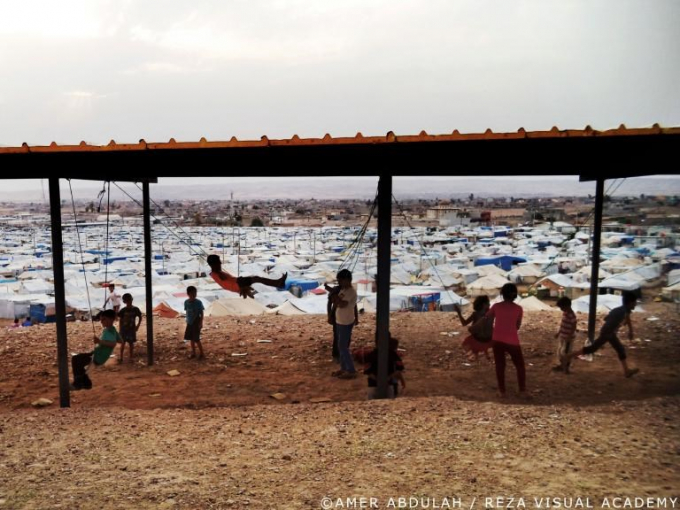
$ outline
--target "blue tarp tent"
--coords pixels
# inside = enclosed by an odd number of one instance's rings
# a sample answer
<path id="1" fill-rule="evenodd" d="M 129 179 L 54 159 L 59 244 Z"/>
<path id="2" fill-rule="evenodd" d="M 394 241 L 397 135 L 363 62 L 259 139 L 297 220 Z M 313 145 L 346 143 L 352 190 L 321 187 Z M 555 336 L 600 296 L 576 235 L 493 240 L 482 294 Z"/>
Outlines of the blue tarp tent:
<path id="1" fill-rule="evenodd" d="M 43 304 L 31 304 L 29 310 L 29 316 L 34 323 L 51 323 L 56 322 L 56 315 L 48 316 L 46 315 L 46 311 L 47 307 Z"/>
<path id="2" fill-rule="evenodd" d="M 417 312 L 434 311 L 438 309 L 440 300 L 440 293 L 428 293 L 426 294 L 422 294 L 414 295 L 410 297 L 410 304 L 413 311 Z"/>
<path id="3" fill-rule="evenodd" d="M 482 257 L 477 259 L 474 264 L 476 266 L 490 265 L 494 265 L 506 271 L 508 271 L 512 269 L 515 264 L 527 262 L 526 258 L 508 255 L 502 255 L 504 256 L 488 257 Z"/>
<path id="4" fill-rule="evenodd" d="M 299 288 L 304 292 L 317 288 L 319 286 L 319 282 L 317 280 L 297 279 L 290 279 L 290 278 L 286 280 L 285 289 L 290 291 L 291 286 L 295 286 Z"/>

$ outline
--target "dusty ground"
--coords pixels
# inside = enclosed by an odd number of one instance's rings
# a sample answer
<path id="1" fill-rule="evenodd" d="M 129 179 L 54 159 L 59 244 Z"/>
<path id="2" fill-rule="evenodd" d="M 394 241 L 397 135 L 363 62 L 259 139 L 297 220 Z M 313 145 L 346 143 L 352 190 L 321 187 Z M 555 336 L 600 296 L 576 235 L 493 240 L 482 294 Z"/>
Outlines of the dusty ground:
<path id="1" fill-rule="evenodd" d="M 633 380 L 623 379 L 614 352 L 607 346 L 592 363 L 577 361 L 571 376 L 549 372 L 559 314 L 547 312 L 527 313 L 521 336 L 527 364 L 527 381 L 533 398 L 527 402 L 513 396 L 516 384 L 512 367 L 508 371 L 510 398 L 500 403 L 496 397 L 493 365 L 483 360 L 469 364 L 458 348 L 466 333 L 451 313 L 393 314 L 390 327 L 404 349 L 408 389 L 404 397 L 390 402 L 365 402 L 365 380 L 341 381 L 330 377 L 330 330 L 323 317 L 208 318 L 204 335 L 207 361 L 188 360 L 186 347 L 179 341 L 182 320 L 156 319 L 156 365 L 146 368 L 143 339 L 135 363 L 109 364 L 93 373 L 94 390 L 72 393 L 72 409 L 59 410 L 53 326 L 1 331 L 0 344 L 0 508 L 321 508 L 321 497 L 337 498 L 375 497 L 383 509 L 392 497 L 432 498 L 429 505 L 459 496 L 469 508 L 474 496 L 591 497 L 590 504 L 598 508 L 605 496 L 680 496 L 680 435 L 679 320 L 672 305 L 645 302 L 645 313 L 633 314 L 637 340 L 628 343 L 631 362 L 642 370 Z M 70 352 L 90 349 L 91 326 L 69 323 Z M 353 345 L 370 344 L 374 333 L 373 316 L 364 316 L 354 336 Z M 33 409 L 30 402 L 43 396 L 56 402 L 46 409 Z M 269 396 L 277 391 L 287 396 L 279 402 Z M 182 372 L 175 378 L 165 373 L 173 368 Z M 485 508 L 485 500 L 476 500 L 475 508 Z M 586 317 L 582 315 L 578 328 L 584 331 Z M 315 398 L 330 399 L 330 403 L 312 403 Z M 533 500 L 525 500 L 526 508 L 536 508 Z M 426 508 L 425 498 L 416 508 Z"/>

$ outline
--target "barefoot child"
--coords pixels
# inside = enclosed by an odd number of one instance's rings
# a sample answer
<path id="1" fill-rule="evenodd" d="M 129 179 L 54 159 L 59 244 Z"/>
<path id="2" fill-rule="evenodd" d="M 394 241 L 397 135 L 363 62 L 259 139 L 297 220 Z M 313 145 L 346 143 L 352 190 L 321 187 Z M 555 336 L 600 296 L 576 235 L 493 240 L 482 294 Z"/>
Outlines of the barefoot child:
<path id="1" fill-rule="evenodd" d="M 229 273 L 222 270 L 220 257 L 216 255 L 208 255 L 207 262 L 211 269 L 210 275 L 216 283 L 226 290 L 237 292 L 245 299 L 248 297 L 254 298 L 254 291 L 251 286 L 255 283 L 258 283 L 277 288 L 284 288 L 287 275 L 285 272 L 280 279 L 270 279 L 257 276 L 235 277 Z"/>
<path id="2" fill-rule="evenodd" d="M 622 295 L 622 306 L 612 309 L 605 319 L 598 338 L 590 345 L 576 352 L 566 355 L 561 358 L 562 366 L 566 367 L 573 358 L 581 355 L 592 354 L 601 348 L 608 342 L 616 351 L 622 367 L 624 377 L 629 378 L 639 372 L 638 368 L 629 368 L 627 362 L 627 357 L 625 349 L 623 345 L 616 335 L 619 328 L 625 322 L 628 327 L 630 340 L 634 339 L 634 334 L 630 316 L 637 303 L 637 296 L 633 293 L 629 291 L 624 291 Z"/>
<path id="3" fill-rule="evenodd" d="M 563 371 L 568 374 L 569 372 L 569 361 L 564 367 L 561 363 L 562 357 L 571 354 L 572 346 L 575 337 L 577 326 L 577 318 L 571 307 L 571 299 L 566 297 L 561 297 L 556 304 L 563 313 L 559 331 L 555 334 L 555 338 L 559 340 L 557 352 L 558 365 L 552 368 L 556 371 Z"/>
<path id="4" fill-rule="evenodd" d="M 133 299 L 132 294 L 126 293 L 122 296 L 122 300 L 125 305 L 118 313 L 120 330 L 121 342 L 120 356 L 119 363 L 123 363 L 125 344 L 129 343 L 129 355 L 130 363 L 133 363 L 133 351 L 136 340 L 136 332 L 138 331 L 142 321 L 142 314 L 139 308 L 132 305 Z"/>
<path id="5" fill-rule="evenodd" d="M 197 299 L 197 289 L 193 286 L 188 286 L 187 291 L 188 298 L 184 303 L 184 307 L 186 314 L 186 321 L 187 325 L 185 330 L 184 339 L 191 342 L 192 355 L 191 353 L 190 358 L 196 358 L 196 346 L 199 350 L 199 359 L 204 359 L 204 354 L 200 338 L 201 330 L 203 325 L 204 307 L 202 302 Z"/>

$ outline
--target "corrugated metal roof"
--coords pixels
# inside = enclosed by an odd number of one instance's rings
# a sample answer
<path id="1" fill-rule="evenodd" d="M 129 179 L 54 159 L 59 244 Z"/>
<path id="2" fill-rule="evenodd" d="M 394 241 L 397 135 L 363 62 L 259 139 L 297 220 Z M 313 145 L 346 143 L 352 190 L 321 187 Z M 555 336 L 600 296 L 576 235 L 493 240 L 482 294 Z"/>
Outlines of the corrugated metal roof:
<path id="1" fill-rule="evenodd" d="M 113 139 L 107 145 L 90 145 L 83 141 L 76 145 L 60 145 L 54 142 L 46 146 L 22 144 L 18 147 L 0 147 L 0 154 L 84 152 L 95 152 L 194 149 L 227 148 L 295 147 L 314 146 L 365 145 L 383 144 L 491 140 L 545 139 L 566 138 L 617 137 L 671 135 L 680 135 L 680 127 L 661 128 L 657 123 L 648 128 L 628 128 L 623 124 L 615 129 L 597 131 L 588 126 L 581 130 L 571 129 L 561 130 L 555 127 L 547 131 L 527 131 L 521 128 L 516 132 L 496 133 L 489 129 L 482 133 L 469 133 L 463 134 L 456 130 L 449 134 L 431 135 L 423 131 L 416 135 L 395 135 L 392 131 L 383 136 L 364 136 L 359 132 L 353 137 L 333 137 L 328 133 L 322 138 L 301 138 L 296 135 L 289 139 L 270 139 L 265 135 L 259 140 L 239 140 L 233 136 L 229 141 L 209 141 L 203 138 L 196 142 L 177 142 L 174 138 L 166 142 L 147 142 L 143 139 L 136 143 L 116 143 Z"/>
<path id="2" fill-rule="evenodd" d="M 460 134 L 457 130 L 450 134 L 431 135 L 425 132 L 415 135 L 367 136 L 307 138 L 244 140 L 210 141 L 203 138 L 197 142 L 178 142 L 173 139 L 167 142 L 119 144 L 114 141 L 102 146 L 81 143 L 77 145 L 20 146 L 0 148 L 0 179 L 23 178 L 58 178 L 132 181 L 153 180 L 162 177 L 229 177 L 334 176 L 343 177 L 373 175 L 409 176 L 520 175 L 579 175 L 582 180 L 605 179 L 643 175 L 677 173 L 677 169 L 669 164 L 680 152 L 680 128 L 627 128 L 623 125 L 616 129 L 597 131 L 587 127 L 581 130 L 528 131 L 521 129 L 513 133 L 495 133 L 489 130 L 483 133 Z"/>

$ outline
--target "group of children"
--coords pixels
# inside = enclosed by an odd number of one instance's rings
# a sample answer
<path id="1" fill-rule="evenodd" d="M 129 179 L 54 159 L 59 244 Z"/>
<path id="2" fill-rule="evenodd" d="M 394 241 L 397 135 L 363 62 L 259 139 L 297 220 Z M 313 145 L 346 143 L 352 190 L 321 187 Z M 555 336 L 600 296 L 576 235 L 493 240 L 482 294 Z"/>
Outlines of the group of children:
<path id="1" fill-rule="evenodd" d="M 474 300 L 472 315 L 466 319 L 462 316 L 460 308 L 455 307 L 463 326 L 470 324 L 470 335 L 463 342 L 463 347 L 472 357 L 484 352 L 489 360 L 488 349 L 493 351 L 499 396 L 504 397 L 506 393 L 505 378 L 506 354 L 510 357 L 516 369 L 520 394 L 526 395 L 526 370 L 518 333 L 523 320 L 523 308 L 514 302 L 518 295 L 517 287 L 509 282 L 501 288 L 502 301 L 491 306 L 488 296 L 481 296 Z M 90 364 L 103 365 L 111 355 L 117 343 L 121 344 L 119 363 L 123 360 L 125 344 L 129 345 L 130 361 L 132 361 L 136 334 L 142 322 L 142 312 L 132 304 L 133 298 L 128 292 L 121 297 L 125 306 L 121 310 L 115 299 L 115 286 L 110 283 L 107 303 L 112 307 L 102 312 L 100 318 L 103 330 L 98 338 L 95 334 L 93 351 L 72 356 L 73 381 L 72 389 L 88 389 L 93 386 L 86 372 Z M 639 370 L 627 366 L 625 349 L 616 335 L 620 326 L 625 322 L 629 329 L 629 338 L 634 338 L 630 314 L 636 305 L 637 296 L 630 292 L 623 292 L 623 305 L 609 312 L 598 338 L 593 343 L 576 352 L 572 352 L 577 323 L 569 298 L 561 297 L 556 304 L 563 312 L 560 328 L 555 336 L 559 341 L 557 352 L 559 363 L 553 368 L 569 374 L 570 362 L 574 357 L 593 353 L 609 342 L 618 354 L 625 377 L 633 377 Z M 352 286 L 352 273 L 344 268 L 337 275 L 338 286 L 333 287 L 325 286 L 329 293 L 327 313 L 329 323 L 333 325 L 333 358 L 341 367 L 331 375 L 342 379 L 353 379 L 358 376 L 350 350 L 353 327 L 359 323 L 356 292 Z M 286 274 L 279 279 L 269 279 L 258 277 L 234 277 L 221 269 L 221 261 L 215 254 L 208 257 L 212 278 L 224 288 L 237 291 L 244 298 L 253 297 L 252 283 L 259 283 L 278 288 L 285 286 Z M 205 358 L 201 341 L 204 313 L 203 303 L 198 299 L 196 286 L 189 286 L 184 307 L 186 314 L 185 340 L 191 342 L 191 358 Z M 388 357 L 389 396 L 396 396 L 399 384 L 405 389 L 404 366 L 398 351 L 398 340 L 390 337 Z M 374 349 L 366 357 L 364 374 L 368 376 L 369 398 L 373 395 L 377 384 L 378 350 Z M 114 325 L 117 318 L 120 322 L 120 335 Z"/>
<path id="2" fill-rule="evenodd" d="M 98 317 L 103 328 L 100 336 L 92 335 L 95 346 L 92 351 L 75 355 L 71 359 L 74 379 L 71 385 L 71 390 L 92 389 L 92 383 L 87 373 L 88 367 L 92 364 L 96 366 L 104 365 L 110 357 L 116 345 L 120 343 L 120 356 L 117 362 L 122 363 L 126 344 L 129 345 L 129 360 L 133 362 L 134 346 L 136 342 L 136 334 L 142 322 L 142 314 L 139 308 L 133 305 L 133 298 L 131 294 L 127 293 L 122 296 L 122 300 L 125 305 L 122 309 L 117 305 L 118 311 L 114 307 L 103 310 Z M 120 334 L 116 328 L 115 323 L 119 319 Z M 111 294 L 115 291 L 113 283 L 109 287 Z"/>
<path id="3" fill-rule="evenodd" d="M 111 283 L 107 285 L 109 291 L 104 303 L 104 311 L 99 315 L 103 330 L 100 336 L 94 336 L 95 347 L 92 351 L 72 356 L 72 368 L 74 379 L 71 390 L 89 389 L 93 386 L 86 370 L 92 364 L 99 366 L 105 364 L 110 357 L 117 343 L 121 344 L 119 363 L 123 361 L 125 345 L 129 344 L 129 358 L 132 363 L 137 332 L 142 322 L 142 314 L 139 308 L 132 305 L 133 299 L 131 294 L 127 293 L 121 297 L 125 307 L 120 307 L 121 299 L 115 289 L 115 284 Z M 223 288 L 237 292 L 245 299 L 254 295 L 253 284 L 258 283 L 278 288 L 285 287 L 286 273 L 280 279 L 269 279 L 256 276 L 236 277 L 221 269 L 221 261 L 217 255 L 210 255 L 206 258 L 211 270 L 211 277 Z M 201 331 L 203 326 L 204 308 L 203 304 L 197 297 L 197 288 L 190 285 L 187 289 L 188 298 L 184 303 L 186 319 L 185 340 L 190 341 L 191 349 L 190 358 L 196 358 L 198 349 L 198 360 L 205 357 L 201 340 Z M 115 319 L 119 319 L 120 333 L 115 328 Z"/>
<path id="4" fill-rule="evenodd" d="M 459 306 L 455 306 L 463 327 L 471 323 L 470 334 L 463 342 L 462 347 L 471 356 L 478 357 L 480 352 L 484 352 L 489 360 L 488 349 L 493 351 L 499 396 L 504 397 L 506 393 L 505 379 L 506 353 L 510 357 L 516 369 L 520 395 L 526 395 L 526 369 L 518 333 L 522 323 L 523 309 L 514 302 L 518 295 L 517 287 L 509 282 L 501 288 L 502 301 L 491 306 L 488 296 L 480 296 L 475 299 L 471 316 L 466 320 L 462 315 Z M 556 371 L 570 372 L 570 363 L 575 357 L 594 353 L 609 342 L 617 353 L 622 366 L 624 377 L 629 378 L 638 373 L 639 369 L 628 367 L 625 349 L 617 336 L 618 329 L 625 321 L 629 330 L 629 338 L 633 340 L 633 331 L 630 314 L 637 304 L 637 295 L 627 291 L 622 294 L 622 305 L 610 311 L 606 318 L 599 337 L 591 344 L 573 353 L 572 346 L 577 332 L 577 320 L 569 298 L 563 297 L 556 302 L 563 314 L 559 329 L 555 336 L 559 341 L 557 352 L 558 364 L 552 368 Z"/>

